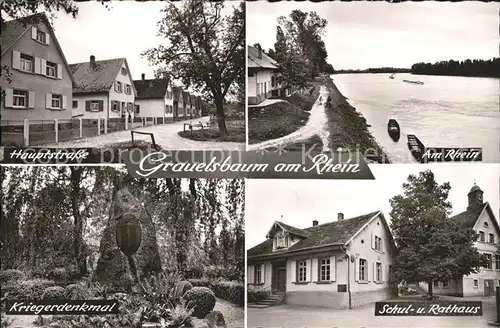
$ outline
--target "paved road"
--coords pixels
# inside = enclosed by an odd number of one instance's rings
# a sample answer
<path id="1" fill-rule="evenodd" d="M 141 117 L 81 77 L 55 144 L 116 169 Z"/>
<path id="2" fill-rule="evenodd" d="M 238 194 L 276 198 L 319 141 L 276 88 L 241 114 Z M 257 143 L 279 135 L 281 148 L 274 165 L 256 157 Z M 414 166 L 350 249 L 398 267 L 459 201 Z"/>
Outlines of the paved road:
<path id="1" fill-rule="evenodd" d="M 329 151 L 329 137 L 330 133 L 327 128 L 327 117 L 325 111 L 325 101 L 330 93 L 325 86 L 321 86 L 320 95 L 312 107 L 308 121 L 305 125 L 296 131 L 288 135 L 256 144 L 249 145 L 247 149 L 250 150 L 257 150 L 272 147 L 284 147 L 290 144 L 296 143 L 300 141 L 305 140 L 317 135 L 321 138 L 323 146 L 323 151 Z M 321 96 L 322 101 L 319 100 Z"/>
<path id="2" fill-rule="evenodd" d="M 475 328 L 488 327 L 488 321 L 495 317 L 495 300 L 493 296 L 488 298 L 460 298 L 461 301 L 483 301 L 483 316 L 472 317 L 428 316 L 424 317 L 400 316 L 374 316 L 374 303 L 354 309 L 338 310 L 323 308 L 302 307 L 287 305 L 275 306 L 261 309 L 253 308 L 247 308 L 247 318 L 248 328 L 276 328 L 281 327 L 294 328 L 292 327 L 301 328 L 332 328 L 337 327 L 348 328 L 376 328 L 380 327 L 387 328 L 453 328 L 457 327 L 470 328 Z"/>
<path id="3" fill-rule="evenodd" d="M 155 138 L 156 143 L 164 149 L 173 150 L 245 150 L 245 144 L 232 142 L 218 142 L 196 141 L 180 137 L 178 132 L 183 130 L 183 124 L 191 121 L 195 123 L 199 121 L 206 122 L 209 120 L 209 116 L 195 119 L 153 126 L 139 128 L 133 129 L 136 131 L 153 133 Z M 126 130 L 93 137 L 45 145 L 42 147 L 65 148 L 105 148 L 110 145 L 117 143 L 131 141 L 131 134 L 129 130 Z M 134 135 L 135 138 L 151 142 L 150 136 L 146 135 Z"/>

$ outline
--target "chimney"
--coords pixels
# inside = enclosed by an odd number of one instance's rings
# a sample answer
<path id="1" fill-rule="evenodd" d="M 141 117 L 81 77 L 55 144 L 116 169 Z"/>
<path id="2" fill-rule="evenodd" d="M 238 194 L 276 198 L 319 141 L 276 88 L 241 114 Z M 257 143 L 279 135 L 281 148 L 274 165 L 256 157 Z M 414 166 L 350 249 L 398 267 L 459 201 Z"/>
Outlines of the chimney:
<path id="1" fill-rule="evenodd" d="M 257 46 L 258 54 L 258 58 L 261 59 L 262 59 L 262 49 L 260 45 Z"/>
<path id="2" fill-rule="evenodd" d="M 90 67 L 93 69 L 97 68 L 96 67 L 95 57 L 96 56 L 92 55 L 90 57 Z"/>
<path id="3" fill-rule="evenodd" d="M 344 218 L 344 214 L 342 213 L 338 213 L 338 217 L 337 221 L 342 221 Z"/>
<path id="4" fill-rule="evenodd" d="M 142 80 L 145 80 L 145 73 L 142 73 L 141 76 Z"/>
<path id="5" fill-rule="evenodd" d="M 313 220 L 313 227 L 318 225 L 318 221 L 317 220 Z"/>

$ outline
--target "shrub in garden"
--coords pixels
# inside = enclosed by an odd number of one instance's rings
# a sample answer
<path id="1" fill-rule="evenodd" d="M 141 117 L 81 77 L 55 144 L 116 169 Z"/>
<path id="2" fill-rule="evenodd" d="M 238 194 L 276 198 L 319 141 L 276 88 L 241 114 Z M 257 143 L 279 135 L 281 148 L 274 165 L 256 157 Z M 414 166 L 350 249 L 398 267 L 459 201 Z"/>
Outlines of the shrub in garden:
<path id="1" fill-rule="evenodd" d="M 53 286 L 55 286 L 55 282 L 50 280 L 44 279 L 31 279 L 29 280 L 22 280 L 12 281 L 2 286 L 1 290 L 1 296 L 10 299 L 28 299 L 33 300 L 42 299 L 43 294 L 46 288 Z"/>
<path id="2" fill-rule="evenodd" d="M 185 295 L 185 293 L 193 288 L 193 285 L 188 281 L 181 281 L 177 283 L 175 287 L 175 295 L 179 297 L 181 297 Z"/>
<path id="3" fill-rule="evenodd" d="M 194 287 L 184 295 L 184 299 L 186 300 L 188 309 L 193 309 L 193 315 L 198 318 L 201 319 L 205 318 L 207 314 L 211 312 L 215 306 L 216 302 L 215 294 L 212 290 L 206 287 Z"/>
<path id="4" fill-rule="evenodd" d="M 93 293 L 86 285 L 79 283 L 75 284 L 71 284 L 65 287 L 65 299 L 72 300 L 84 300 L 89 299 L 93 297 Z"/>
<path id="5" fill-rule="evenodd" d="M 240 306 L 244 306 L 244 286 L 242 283 L 235 281 L 215 280 L 210 283 L 210 288 L 212 289 L 216 296 L 228 301 L 232 303 Z"/>
<path id="6" fill-rule="evenodd" d="M 251 286 L 249 286 L 247 290 L 247 296 L 248 302 L 256 302 L 260 301 L 264 299 L 268 296 L 268 292 L 262 290 Z"/>
<path id="7" fill-rule="evenodd" d="M 65 296 L 65 290 L 63 287 L 57 286 L 53 286 L 45 289 L 45 290 L 42 297 L 43 300 L 48 300 L 52 301 L 59 300 L 63 300 Z"/>
<path id="8" fill-rule="evenodd" d="M 227 327 L 225 321 L 223 314 L 219 311 L 216 310 L 211 312 L 206 316 L 205 321 L 210 328 L 215 327 Z"/>
<path id="9" fill-rule="evenodd" d="M 19 270 L 13 269 L 6 269 L 8 270 L 0 271 L 0 284 L 4 284 L 8 282 L 15 281 L 23 279 L 27 279 L 25 273 Z"/>

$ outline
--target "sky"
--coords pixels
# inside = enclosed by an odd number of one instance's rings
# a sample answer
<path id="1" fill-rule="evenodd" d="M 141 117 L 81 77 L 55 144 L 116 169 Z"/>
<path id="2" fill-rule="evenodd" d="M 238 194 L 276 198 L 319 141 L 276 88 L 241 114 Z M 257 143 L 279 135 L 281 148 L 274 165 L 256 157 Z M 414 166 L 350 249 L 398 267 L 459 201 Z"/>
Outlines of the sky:
<path id="1" fill-rule="evenodd" d="M 484 200 L 489 202 L 497 218 L 499 214 L 499 206 L 500 164 L 441 164 L 413 164 L 369 165 L 376 180 L 291 180 L 247 179 L 246 184 L 246 211 L 245 215 L 246 225 L 245 229 L 246 247 L 250 248 L 264 241 L 267 233 L 274 221 L 280 221 L 283 214 L 282 222 L 300 228 L 306 228 L 312 226 L 312 220 L 318 220 L 320 224 L 336 221 L 338 212 L 344 213 L 346 219 L 380 210 L 389 221 L 390 208 L 389 199 L 403 192 L 402 185 L 410 174 L 417 174 L 427 169 L 433 170 L 437 183 L 450 182 L 451 188 L 448 199 L 451 203 L 453 215 L 464 211 L 468 205 L 467 194 L 475 182 L 484 191 Z"/>
<path id="2" fill-rule="evenodd" d="M 304 3 L 290 2 L 268 3 L 263 1 L 247 2 L 247 44 L 260 43 L 264 49 L 274 48 L 277 20 L 280 15 L 288 16 L 292 10 L 297 9 L 308 12 L 315 11 L 329 22 L 323 39 L 329 56 L 327 60 L 336 69 L 364 69 L 372 67 L 392 67 L 409 68 L 413 64 L 419 62 L 435 62 L 444 60 L 487 59 L 498 57 L 499 49 L 499 14 L 500 4 L 471 1 L 456 3 L 447 2 L 441 3 L 433 1 L 396 3 L 378 2 L 340 2 Z"/>
<path id="3" fill-rule="evenodd" d="M 69 64 L 89 61 L 91 55 L 95 56 L 96 60 L 100 60 L 125 57 L 131 71 L 132 78 L 136 80 L 141 78 L 142 73 L 146 74 L 146 79 L 154 78 L 154 67 L 150 66 L 146 58 L 142 58 L 140 54 L 146 50 L 160 45 L 164 40 L 156 36 L 158 31 L 157 23 L 163 16 L 161 11 L 168 4 L 158 1 L 137 2 L 133 1 L 113 1 L 109 3 L 110 9 L 106 9 L 102 4 L 93 1 L 76 3 L 80 9 L 76 20 L 63 12 L 58 12 L 53 22 L 55 33 Z M 222 14 L 231 13 L 233 8 L 237 3 L 225 6 Z"/>

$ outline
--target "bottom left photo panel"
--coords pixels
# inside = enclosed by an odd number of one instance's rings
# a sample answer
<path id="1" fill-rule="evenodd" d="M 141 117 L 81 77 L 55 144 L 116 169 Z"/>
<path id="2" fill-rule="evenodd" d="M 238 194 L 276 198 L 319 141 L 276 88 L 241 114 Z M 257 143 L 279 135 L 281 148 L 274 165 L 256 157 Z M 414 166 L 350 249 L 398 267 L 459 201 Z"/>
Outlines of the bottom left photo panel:
<path id="1" fill-rule="evenodd" d="M 141 179 L 131 177 L 123 166 L 2 166 L 0 170 L 2 206 L 0 230 L 0 267 L 1 327 L 48 327 L 52 328 L 87 327 L 244 327 L 245 267 L 245 225 L 244 221 L 245 179 L 209 179 L 187 178 Z"/>

